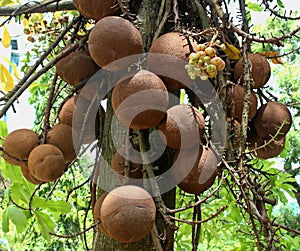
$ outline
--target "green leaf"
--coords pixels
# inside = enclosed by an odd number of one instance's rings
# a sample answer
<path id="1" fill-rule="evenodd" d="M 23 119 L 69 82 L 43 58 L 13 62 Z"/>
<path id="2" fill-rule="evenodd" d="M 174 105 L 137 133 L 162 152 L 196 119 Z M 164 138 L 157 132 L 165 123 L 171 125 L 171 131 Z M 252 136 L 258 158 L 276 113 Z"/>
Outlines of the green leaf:
<path id="1" fill-rule="evenodd" d="M 8 212 L 8 208 L 6 208 L 2 213 L 2 231 L 5 233 L 9 232 L 9 223 Z"/>
<path id="2" fill-rule="evenodd" d="M 247 2 L 247 7 L 251 10 L 256 12 L 260 12 L 263 11 L 263 7 L 262 7 L 258 4 L 250 2 Z"/>
<path id="3" fill-rule="evenodd" d="M 3 137 L 4 138 L 8 135 L 7 124 L 5 121 L 0 120 L 0 137 Z"/>
<path id="4" fill-rule="evenodd" d="M 26 229 L 27 223 L 27 218 L 24 212 L 20 209 L 15 206 L 11 205 L 7 207 L 8 213 L 8 217 L 13 223 L 16 226 L 17 232 L 21 233 L 22 232 Z"/>
<path id="5" fill-rule="evenodd" d="M 285 6 L 281 0 L 277 0 L 277 4 L 280 6 L 278 7 L 285 8 Z"/>
<path id="6" fill-rule="evenodd" d="M 41 212 L 35 211 L 34 214 L 36 218 L 39 228 L 43 237 L 49 242 L 50 242 L 50 232 L 54 232 L 55 223 L 54 222 L 49 215 L 45 214 Z"/>
<path id="7" fill-rule="evenodd" d="M 6 179 L 8 179 L 14 183 L 15 182 L 20 182 L 22 179 L 22 173 L 20 167 L 12 165 L 8 163 L 2 158 L 1 159 L 0 163 L 2 174 L 2 176 Z"/>
<path id="8" fill-rule="evenodd" d="M 14 201 L 17 202 L 23 201 L 24 202 L 27 204 L 28 204 L 31 196 L 34 190 L 34 185 L 29 183 L 25 181 L 24 182 L 20 181 L 22 182 L 14 183 L 11 186 L 11 195 Z"/>
<path id="9" fill-rule="evenodd" d="M 42 198 L 38 197 L 34 197 L 33 201 L 32 202 L 32 206 L 35 208 L 47 209 L 53 212 L 58 212 L 63 214 L 70 212 L 72 207 L 70 203 L 63 200 L 52 201 L 50 200 L 46 200 Z"/>

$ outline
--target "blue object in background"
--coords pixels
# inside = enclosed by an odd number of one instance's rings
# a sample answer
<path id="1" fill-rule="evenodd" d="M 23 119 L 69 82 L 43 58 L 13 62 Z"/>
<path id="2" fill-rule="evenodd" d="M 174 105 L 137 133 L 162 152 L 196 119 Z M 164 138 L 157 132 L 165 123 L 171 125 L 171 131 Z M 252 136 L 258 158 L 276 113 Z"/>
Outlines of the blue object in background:
<path id="1" fill-rule="evenodd" d="M 10 247 L 8 243 L 7 239 L 4 239 L 0 240 L 0 245 L 4 245 L 3 244 L 5 245 L 7 250 L 10 251 L 11 251 Z M 1 251 L 2 249 L 0 246 L 1 250 L 0 248 Z"/>

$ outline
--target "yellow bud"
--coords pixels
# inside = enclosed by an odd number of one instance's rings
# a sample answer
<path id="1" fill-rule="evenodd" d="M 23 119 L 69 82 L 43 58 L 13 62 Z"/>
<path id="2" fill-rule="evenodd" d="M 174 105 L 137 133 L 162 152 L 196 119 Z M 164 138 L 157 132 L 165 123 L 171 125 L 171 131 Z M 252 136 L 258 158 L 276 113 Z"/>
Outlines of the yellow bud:
<path id="1" fill-rule="evenodd" d="M 205 50 L 205 52 L 208 56 L 213 57 L 216 55 L 216 50 L 212 47 L 207 47 Z"/>
<path id="2" fill-rule="evenodd" d="M 197 47 L 197 51 L 204 51 L 206 47 L 204 44 L 198 44 Z"/>
<path id="3" fill-rule="evenodd" d="M 226 45 L 225 44 L 221 44 L 220 46 L 221 50 L 225 51 L 226 49 Z"/>

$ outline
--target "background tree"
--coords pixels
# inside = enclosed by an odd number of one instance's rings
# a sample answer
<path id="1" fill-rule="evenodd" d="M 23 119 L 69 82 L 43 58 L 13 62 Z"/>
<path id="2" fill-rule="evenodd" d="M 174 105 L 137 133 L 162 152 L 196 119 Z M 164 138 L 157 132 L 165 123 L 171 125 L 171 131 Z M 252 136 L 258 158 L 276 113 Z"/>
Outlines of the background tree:
<path id="1" fill-rule="evenodd" d="M 85 231 L 94 227 L 91 210 L 96 198 L 104 192 L 98 190 L 94 182 L 98 167 L 84 155 L 74 162 L 62 177 L 57 182 L 35 186 L 22 179 L 21 171 L 2 161 L 2 174 L 10 184 L 3 180 L 5 191 L 2 198 L 2 204 L 6 205 L 2 215 L 2 227 L 4 232 L 8 231 L 9 220 L 13 222 L 20 233 L 26 229 L 26 233 L 21 236 L 25 239 L 38 238 L 34 230 L 37 223 L 40 233 L 49 241 L 52 234 L 50 250 L 58 248 L 78 250 L 77 240 L 81 240 L 86 249 L 91 248 L 93 243 L 93 250 L 185 250 L 292 250 L 299 246 L 299 232 L 290 221 L 278 222 L 274 217 L 274 204 L 280 200 L 285 203 L 286 192 L 293 196 L 299 187 L 294 178 L 298 173 L 297 151 L 298 147 L 296 125 L 287 140 L 289 146 L 284 153 L 286 173 L 274 168 L 274 162 L 258 160 L 248 148 L 246 143 L 249 124 L 248 117 L 250 90 L 252 79 L 247 51 L 267 52 L 266 57 L 279 60 L 283 53 L 293 57 L 297 49 L 297 34 L 300 29 L 298 22 L 300 18 L 294 13 L 287 15 L 284 10 L 284 4 L 280 1 L 257 1 L 257 3 L 240 1 L 230 2 L 239 9 L 239 20 L 232 20 L 233 16 L 228 10 L 229 1 L 168 1 L 118 1 L 115 7 L 120 9 L 122 17 L 136 25 L 142 36 L 144 52 L 148 52 L 153 42 L 162 34 L 175 30 L 188 40 L 186 46 L 191 46 L 191 42 L 204 43 L 218 38 L 225 46 L 224 50 L 218 49 L 218 53 L 226 63 L 226 68 L 210 79 L 221 99 L 226 110 L 232 109 L 226 102 L 227 89 L 233 80 L 234 65 L 238 59 L 243 58 L 245 94 L 238 148 L 234 148 L 232 121 L 228 123 L 227 143 L 225 151 L 218 165 L 218 177 L 211 189 L 198 196 L 186 193 L 177 188 L 163 195 L 154 198 L 157 210 L 156 225 L 149 236 L 139 242 L 131 244 L 122 244 L 96 230 L 93 241 L 91 231 Z M 64 101 L 78 91 L 85 84 L 85 80 L 74 87 L 68 85 L 57 76 L 52 68 L 60 59 L 85 43 L 95 22 L 79 15 L 71 1 L 59 1 L 55 0 L 32 5 L 9 6 L 12 2 L 1 1 L 0 15 L 9 17 L 2 23 L 3 27 L 14 18 L 22 22 L 29 41 L 35 42 L 35 47 L 26 56 L 22 70 L 26 75 L 12 88 L 12 77 L 1 78 L 3 89 L 1 116 L 11 107 L 28 87 L 32 93 L 31 102 L 35 105 L 38 113 L 35 129 L 43 139 L 48 129 L 58 121 L 57 115 Z M 101 153 L 109 164 L 116 150 L 111 137 L 111 122 L 114 114 L 111 105 L 111 95 L 108 93 L 103 133 L 94 147 L 101 149 Z M 292 69 L 285 68 L 287 72 L 280 81 L 279 89 L 283 94 L 297 89 L 289 95 L 282 95 L 281 101 L 295 108 L 293 115 L 298 116 L 299 109 L 297 80 L 288 82 Z M 272 15 L 273 19 L 269 26 L 275 31 L 270 35 L 252 34 L 249 10 L 261 11 L 264 10 Z M 181 101 L 200 108 L 205 116 L 209 107 L 200 102 L 192 91 L 187 89 L 174 92 Z M 148 141 L 148 131 L 132 131 L 129 136 L 135 139 L 143 157 L 148 157 L 144 151 Z M 276 100 L 276 91 L 264 87 L 255 91 L 261 102 Z M 169 148 L 156 164 L 161 169 L 171 166 L 173 150 Z M 94 170 L 91 176 L 77 178 L 85 166 L 92 166 Z M 146 176 L 151 177 L 156 170 L 152 165 L 145 165 Z M 8 46 L 10 41 L 9 31 L 5 31 L 1 42 Z M 207 121 L 208 136 L 206 144 L 211 145 L 210 125 Z M 54 13 L 50 20 L 40 13 L 48 11 Z M 102 174 L 100 178 L 111 183 L 113 178 Z M 115 131 L 121 135 L 124 131 L 124 127 L 118 126 Z M 2 124 L 2 137 L 6 137 L 5 124 Z M 61 51 L 69 42 L 73 42 L 62 54 Z M 1 76 L 11 76 L 5 71 L 1 71 Z M 283 23 L 282 31 L 274 28 Z M 158 184 L 151 184 L 151 189 L 156 189 Z M 292 62 L 297 62 L 296 58 L 291 57 Z M 286 231 L 296 235 L 288 236 Z M 27 249 L 32 250 L 32 242 Z"/>

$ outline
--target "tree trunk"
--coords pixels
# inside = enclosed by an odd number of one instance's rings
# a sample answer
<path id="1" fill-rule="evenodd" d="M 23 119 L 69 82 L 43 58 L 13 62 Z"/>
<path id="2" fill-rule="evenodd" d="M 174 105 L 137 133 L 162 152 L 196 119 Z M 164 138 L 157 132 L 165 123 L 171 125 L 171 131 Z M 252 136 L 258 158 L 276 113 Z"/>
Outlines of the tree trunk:
<path id="1" fill-rule="evenodd" d="M 153 40 L 157 38 L 162 33 L 170 31 L 176 27 L 176 23 L 171 21 L 175 19 L 170 15 L 171 11 L 171 8 L 177 7 L 185 11 L 189 11 L 196 19 L 192 21 L 199 24 L 204 27 L 207 27 L 207 16 L 201 4 L 195 5 L 194 1 L 189 2 L 190 7 L 188 7 L 186 1 L 178 1 L 178 6 L 172 6 L 172 1 L 170 0 L 163 1 L 157 0 L 146 0 L 142 1 L 138 0 L 131 0 L 129 8 L 130 12 L 136 14 L 136 19 L 134 22 L 142 35 L 144 52 L 148 52 Z M 151 235 L 136 243 L 128 244 L 122 244 L 117 242 L 98 231 L 95 236 L 93 251 L 122 251 L 126 250 L 135 251 L 143 251 L 158 250 L 153 242 Z M 105 159 L 107 163 L 110 163 L 112 157 L 116 151 L 111 138 L 111 121 L 113 114 L 109 95 L 103 136 L 102 149 L 102 155 Z M 159 250 L 172 251 L 174 247 L 174 231 L 165 224 L 162 216 L 158 212 L 156 222 L 158 235 L 154 234 L 155 241 L 159 240 L 159 236 L 164 236 L 164 241 L 160 241 L 161 247 Z M 175 187 L 174 189 L 162 195 L 162 198 L 165 204 L 169 208 L 175 208 Z M 167 152 L 159 160 L 160 171 L 165 171 L 171 164 L 172 152 L 171 154 Z M 109 174 L 100 172 L 100 180 L 111 182 L 114 178 Z M 121 134 L 119 135 L 126 133 L 126 129 L 121 127 L 115 129 L 114 133 Z M 178 96 L 178 93 L 172 93 Z M 165 19 L 167 17 L 169 21 Z"/>

